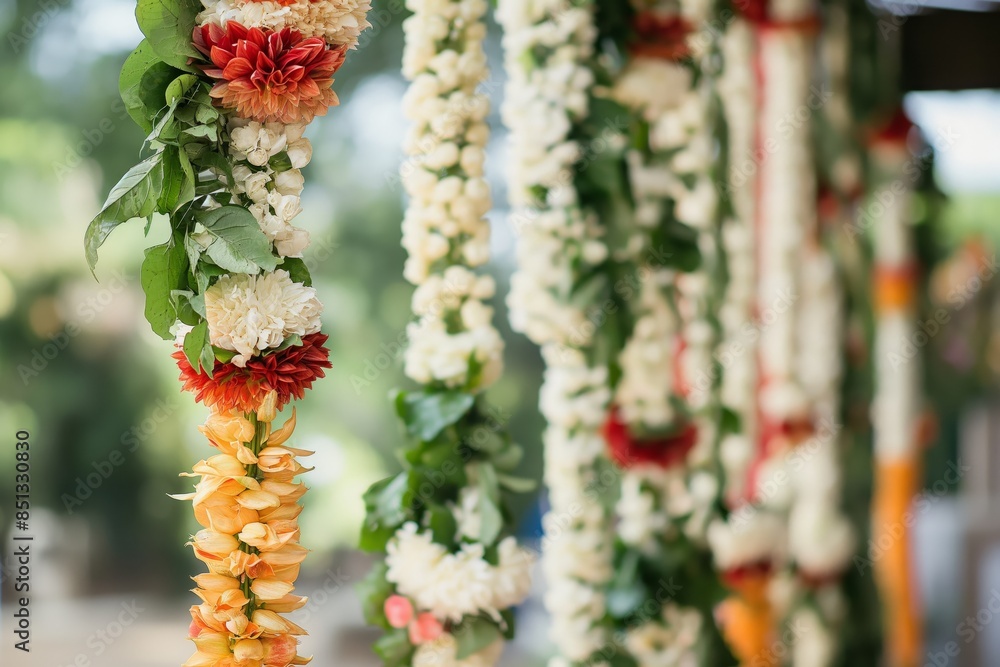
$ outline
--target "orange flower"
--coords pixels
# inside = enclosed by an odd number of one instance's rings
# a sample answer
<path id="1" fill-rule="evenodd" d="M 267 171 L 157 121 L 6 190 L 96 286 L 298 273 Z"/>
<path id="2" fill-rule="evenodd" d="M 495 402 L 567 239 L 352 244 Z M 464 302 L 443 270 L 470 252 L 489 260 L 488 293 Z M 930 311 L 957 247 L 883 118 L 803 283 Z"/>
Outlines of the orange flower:
<path id="1" fill-rule="evenodd" d="M 218 81 L 211 93 L 226 108 L 233 109 L 242 117 L 262 122 L 292 123 L 302 121 L 309 122 L 317 115 L 324 115 L 329 107 L 338 104 L 337 96 L 331 88 L 334 73 L 343 64 L 347 49 L 346 45 L 329 47 L 324 40 L 316 37 L 306 39 L 298 32 L 288 28 L 275 32 L 246 27 L 235 21 L 228 21 L 224 29 L 211 22 L 194 30 L 194 45 L 212 64 L 204 67 L 205 74 Z"/>
<path id="2" fill-rule="evenodd" d="M 216 360 L 212 377 L 193 369 L 182 350 L 177 350 L 173 355 L 181 372 L 180 377 L 184 390 L 195 393 L 196 400 L 221 411 L 255 412 L 260 408 L 272 390 L 277 393 L 275 409 L 279 410 L 293 398 L 300 399 L 316 380 L 325 377 L 324 369 L 330 368 L 329 351 L 325 346 L 328 336 L 318 333 L 303 337 L 302 344 L 249 359 L 243 368 Z"/>

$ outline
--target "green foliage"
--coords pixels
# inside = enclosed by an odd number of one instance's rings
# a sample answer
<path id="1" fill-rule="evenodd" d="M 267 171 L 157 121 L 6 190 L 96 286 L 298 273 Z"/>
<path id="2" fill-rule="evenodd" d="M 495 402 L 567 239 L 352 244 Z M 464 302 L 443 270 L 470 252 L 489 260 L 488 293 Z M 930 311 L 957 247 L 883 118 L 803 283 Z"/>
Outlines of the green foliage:
<path id="1" fill-rule="evenodd" d="M 385 601 L 394 593 L 394 585 L 385 578 L 389 567 L 384 563 L 377 563 L 367 575 L 356 587 L 356 592 L 362 604 L 363 615 L 367 623 L 390 630 L 391 628 L 385 615 L 384 608 Z"/>
<path id="2" fill-rule="evenodd" d="M 151 216 L 157 208 L 158 199 L 163 180 L 162 155 L 156 154 L 144 160 L 129 170 L 112 190 L 100 212 L 89 225 L 85 237 L 86 256 L 91 270 L 95 268 L 98 256 L 98 250 L 116 227 L 134 218 L 145 218 Z"/>
<path id="3" fill-rule="evenodd" d="M 455 653 L 455 659 L 460 661 L 482 650 L 502 637 L 502 633 L 496 622 L 491 619 L 480 616 L 471 616 L 464 619 L 454 627 L 452 631 L 456 639 L 457 645 Z"/>
<path id="4" fill-rule="evenodd" d="M 426 441 L 434 440 L 446 427 L 453 425 L 469 411 L 474 403 L 474 398 L 469 394 L 457 391 L 436 392 L 432 391 L 420 391 L 416 392 L 398 392 L 394 400 L 396 411 L 410 436 Z"/>
<path id="5" fill-rule="evenodd" d="M 178 318 L 178 310 L 173 291 L 184 290 L 187 284 L 188 259 L 182 244 L 176 237 L 172 237 L 168 243 L 152 247 L 145 251 L 145 259 L 141 267 L 140 281 L 146 297 L 145 306 L 145 316 L 154 332 L 166 340 L 172 339 L 170 329 Z"/>
<path id="6" fill-rule="evenodd" d="M 200 57 L 192 44 L 192 36 L 195 26 L 195 18 L 200 9 L 199 3 L 194 0 L 139 0 L 136 9 L 136 18 L 139 26 L 149 43 L 154 53 L 164 62 L 178 69 L 190 71 L 196 71 L 189 63 L 190 59 Z"/>
<path id="7" fill-rule="evenodd" d="M 202 225 L 211 239 L 204 252 L 216 265 L 225 270 L 238 273 L 257 274 L 262 270 L 273 271 L 277 265 L 277 261 L 272 251 L 271 243 L 263 233 L 256 219 L 248 210 L 240 206 L 225 206 L 219 208 L 201 211 L 195 214 L 196 221 Z"/>
<path id="8" fill-rule="evenodd" d="M 410 665 L 415 648 L 409 641 L 407 629 L 391 629 L 381 636 L 374 644 L 374 650 L 382 659 L 385 667 L 402 667 Z"/>
<path id="9" fill-rule="evenodd" d="M 126 60 L 121 71 L 119 83 L 119 90 L 127 112 L 134 121 L 147 133 L 151 132 L 153 125 L 151 120 L 157 115 L 164 105 L 163 101 L 168 87 L 182 72 L 159 59 L 147 40 L 143 40 Z"/>

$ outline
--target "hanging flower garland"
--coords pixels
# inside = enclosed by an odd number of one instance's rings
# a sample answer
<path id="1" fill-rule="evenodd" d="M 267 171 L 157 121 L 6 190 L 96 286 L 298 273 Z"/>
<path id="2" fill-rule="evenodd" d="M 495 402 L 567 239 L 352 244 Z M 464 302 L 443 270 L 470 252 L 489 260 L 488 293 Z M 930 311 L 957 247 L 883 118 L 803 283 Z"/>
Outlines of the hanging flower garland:
<path id="1" fill-rule="evenodd" d="M 873 230 L 875 337 L 875 389 L 871 417 L 874 433 L 875 461 L 875 496 L 873 500 L 872 544 L 890 545 L 875 562 L 877 580 L 883 596 L 888 660 L 894 665 L 917 664 L 921 658 L 922 640 L 909 523 L 906 518 L 920 486 L 921 409 L 921 370 L 919 358 L 900 359 L 900 351 L 910 345 L 916 329 L 916 298 L 918 270 L 912 230 L 912 190 L 897 191 L 900 176 L 910 156 L 906 142 L 914 126 L 899 108 L 889 123 L 874 136 L 870 146 L 874 180 L 871 201 L 883 202 L 884 212 Z"/>
<path id="2" fill-rule="evenodd" d="M 413 443 L 402 450 L 403 472 L 373 485 L 366 495 L 368 514 L 360 544 L 365 550 L 388 553 L 384 563 L 373 570 L 363 586 L 367 620 L 386 631 L 375 647 L 387 666 L 486 667 L 497 663 L 505 640 L 515 636 L 512 609 L 528 595 L 533 557 L 510 536 L 514 524 L 503 497 L 530 489 L 532 484 L 511 475 L 522 453 L 477 397 L 501 375 L 503 342 L 492 323 L 493 310 L 483 302 L 494 296 L 494 281 L 473 271 L 489 260 L 489 227 L 485 217 L 492 203 L 484 172 L 489 99 L 476 88 L 489 76 L 483 49 L 485 0 L 458 0 L 441 3 L 411 0 L 406 5 L 414 14 L 405 21 L 404 75 L 412 82 L 404 100 L 404 113 L 413 122 L 404 147 L 408 157 L 402 168 L 402 179 L 410 200 L 403 223 L 403 245 L 409 253 L 403 275 L 417 286 L 411 305 L 418 319 L 409 326 L 404 372 L 423 388 L 396 394 L 395 407 Z"/>
<path id="3" fill-rule="evenodd" d="M 604 588 L 613 571 L 610 514 L 603 498 L 608 482 L 601 476 L 606 466 L 601 428 L 610 398 L 607 366 L 596 353 L 598 323 L 591 310 L 608 286 L 602 272 L 607 255 L 597 214 L 586 203 L 580 180 L 588 178 L 587 157 L 588 141 L 605 128 L 595 121 L 594 72 L 590 67 L 597 35 L 591 1 L 548 0 L 538 4 L 521 0 L 500 0 L 497 17 L 505 31 L 503 41 L 508 82 L 502 118 L 510 131 L 509 185 L 513 227 L 518 236 L 518 269 L 513 277 L 508 301 L 512 327 L 540 345 L 547 368 L 541 389 L 540 408 L 549 425 L 544 433 L 545 471 L 550 507 L 543 521 L 544 532 L 542 564 L 547 586 L 545 605 L 552 619 L 550 634 L 558 652 L 551 665 L 579 664 L 594 658 L 608 645 Z M 607 135 L 606 150 L 621 138 Z"/>
<path id="4" fill-rule="evenodd" d="M 720 221 L 713 152 L 721 116 L 713 89 L 715 72 L 703 67 L 718 45 L 702 30 L 714 11 L 711 5 L 684 3 L 677 10 L 668 3 L 636 5 L 628 64 L 614 83 L 613 95 L 635 113 L 628 167 L 635 206 L 635 228 L 624 248 L 616 249 L 615 256 L 633 264 L 641 285 L 629 305 L 636 321 L 619 357 L 620 375 L 606 434 L 613 458 L 622 468 L 621 496 L 617 504 L 619 549 L 611 599 L 618 601 L 609 609 L 624 637 L 624 648 L 638 666 L 732 660 L 717 633 L 712 612 L 722 593 L 705 542 L 705 530 L 719 508 L 721 482 L 717 450 L 720 430 L 719 374 L 714 355 L 720 328 L 713 315 L 725 279 L 718 250 Z M 660 604 L 660 614 L 649 614 L 650 604 L 663 599 L 662 582 L 675 579 L 688 583 Z"/>
<path id="5" fill-rule="evenodd" d="M 799 380 L 799 249 L 807 229 L 815 229 L 815 189 L 808 122 L 800 122 L 796 111 L 806 107 L 812 72 L 812 33 L 816 28 L 811 3 L 755 3 L 742 9 L 753 31 L 739 18 L 730 28 L 724 50 L 738 69 L 740 61 L 753 63 L 754 80 L 748 81 L 747 72 L 736 70 L 723 86 L 736 132 L 736 142 L 729 191 L 740 220 L 726 235 L 726 245 L 733 250 L 738 273 L 752 277 L 753 296 L 734 284 L 726 298 L 731 311 L 725 314 L 727 343 L 759 364 L 753 371 L 740 361 L 723 391 L 746 422 L 743 432 L 723 442 L 722 455 L 732 480 L 726 495 L 733 508 L 727 520 L 714 523 L 708 534 L 718 567 L 735 593 L 721 609 L 726 637 L 743 664 L 759 659 L 770 665 L 777 658 L 767 651 L 776 635 L 778 619 L 769 593 L 774 573 L 785 566 L 787 555 L 787 515 L 793 496 L 788 467 L 793 450 L 814 433 L 811 403 Z M 748 341 L 738 339 L 747 323 L 758 333 Z M 749 133 L 743 111 L 752 111 L 752 129 Z M 746 469 L 746 482 L 737 477 Z M 758 385 L 748 394 L 751 381 Z"/>
<path id="6" fill-rule="evenodd" d="M 190 637 L 197 648 L 187 666 L 229 665 L 279 667 L 309 662 L 297 654 L 298 638 L 306 631 L 281 615 L 301 607 L 306 599 L 293 593 L 295 579 L 307 552 L 298 544 L 300 500 L 306 489 L 294 479 L 307 470 L 297 459 L 311 453 L 288 445 L 296 423 L 295 413 L 278 429 L 274 424 L 279 410 L 305 393 L 330 365 L 320 322 L 322 307 L 301 257 L 309 234 L 291 224 L 301 209 L 302 169 L 311 159 L 311 145 L 303 136 L 305 125 L 337 103 L 332 78 L 366 24 L 367 2 L 210 2 L 204 7 L 190 0 L 139 0 L 136 17 L 146 38 L 123 65 L 121 94 L 130 115 L 147 133 L 150 156 L 125 175 L 88 229 L 85 240 L 88 260 L 93 269 L 98 249 L 116 227 L 132 219 L 164 214 L 170 219 L 170 240 L 146 251 L 141 274 L 148 321 L 157 334 L 177 342 L 176 358 L 185 388 L 213 410 L 201 430 L 218 453 L 196 465 L 189 476 L 199 480 L 193 493 L 174 496 L 193 503 L 195 517 L 202 528 L 189 543 L 209 571 L 195 577 L 200 604 L 191 607 Z"/>

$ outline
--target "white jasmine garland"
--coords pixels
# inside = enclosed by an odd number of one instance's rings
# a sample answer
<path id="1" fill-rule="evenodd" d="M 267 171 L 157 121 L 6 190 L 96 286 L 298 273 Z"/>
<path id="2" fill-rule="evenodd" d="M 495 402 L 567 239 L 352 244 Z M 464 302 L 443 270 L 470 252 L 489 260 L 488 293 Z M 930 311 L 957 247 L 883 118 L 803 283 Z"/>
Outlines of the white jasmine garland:
<path id="1" fill-rule="evenodd" d="M 458 622 L 466 615 L 487 614 L 497 621 L 501 620 L 500 612 L 520 602 L 526 597 L 530 584 L 530 571 L 534 561 L 530 553 L 518 547 L 513 537 L 504 538 L 498 545 L 498 563 L 495 567 L 484 559 L 485 549 L 481 543 L 464 543 L 458 553 L 449 553 L 445 547 L 434 542 L 430 532 L 419 532 L 415 523 L 406 523 L 388 543 L 386 562 L 388 568 L 387 579 L 396 585 L 397 592 L 412 599 L 419 610 L 428 611 L 440 620 Z"/>
<path id="2" fill-rule="evenodd" d="M 493 311 L 483 303 L 494 291 L 491 279 L 478 277 L 466 267 L 482 266 L 489 258 L 489 226 L 484 217 L 491 207 L 490 190 L 484 178 L 483 163 L 489 133 L 484 121 L 489 109 L 487 97 L 475 91 L 488 74 L 483 46 L 485 2 L 453 2 L 438 0 L 412 0 L 407 5 L 415 13 L 405 21 L 404 73 L 412 82 L 404 100 L 404 114 L 413 122 L 405 148 L 408 158 L 401 170 L 402 182 L 410 198 L 403 222 L 403 245 L 408 253 L 404 276 L 418 287 L 413 299 L 413 311 L 421 318 L 407 327 L 410 343 L 405 356 L 406 375 L 421 383 L 476 390 L 490 386 L 502 373 L 503 342 L 492 324 Z M 438 43 L 448 37 L 454 48 L 439 50 Z"/>
<path id="3" fill-rule="evenodd" d="M 241 274 L 223 276 L 205 292 L 206 317 L 212 345 L 239 353 L 231 361 L 238 366 L 244 366 L 247 360 L 265 350 L 278 347 L 291 335 L 303 336 L 318 332 L 321 326 L 320 318 L 323 308 L 314 289 L 292 281 L 287 271 L 279 270 L 257 276 Z"/>
<path id="4" fill-rule="evenodd" d="M 545 605 L 552 618 L 550 635 L 558 648 L 551 667 L 587 660 L 608 642 L 607 631 L 598 625 L 605 615 L 604 586 L 611 575 L 612 541 L 608 511 L 587 487 L 599 483 L 599 466 L 604 458 L 604 444 L 600 429 L 611 399 L 606 368 L 590 368 L 582 351 L 592 344 L 595 327 L 586 314 L 587 305 L 569 300 L 575 281 L 608 257 L 596 216 L 582 208 L 572 179 L 582 148 L 569 138 L 575 123 L 584 119 L 588 110 L 588 92 L 595 79 L 587 63 L 594 53 L 593 5 L 560 0 L 500 0 L 496 15 L 504 30 L 503 42 L 508 79 L 502 116 L 509 130 L 508 184 L 512 209 L 511 222 L 518 237 L 518 269 L 512 278 L 508 303 L 512 327 L 540 345 L 547 367 L 540 397 L 540 408 L 549 425 L 545 432 L 545 480 L 549 490 L 550 512 L 542 519 L 545 533 L 542 565 L 547 585 Z"/>

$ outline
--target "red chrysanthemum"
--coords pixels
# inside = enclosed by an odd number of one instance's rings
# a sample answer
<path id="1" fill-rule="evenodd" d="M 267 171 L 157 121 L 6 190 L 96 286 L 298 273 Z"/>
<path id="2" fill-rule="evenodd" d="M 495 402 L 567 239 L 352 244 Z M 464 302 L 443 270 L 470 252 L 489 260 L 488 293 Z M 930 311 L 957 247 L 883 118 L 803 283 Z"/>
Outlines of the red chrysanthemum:
<path id="1" fill-rule="evenodd" d="M 332 367 L 325 344 L 328 339 L 327 335 L 318 333 L 304 336 L 301 346 L 294 346 L 259 357 L 251 358 L 243 369 L 229 362 L 216 361 L 212 377 L 194 370 L 181 349 L 173 354 L 181 371 L 180 379 L 183 383 L 183 389 L 195 393 L 196 401 L 225 410 L 235 410 L 246 413 L 255 412 L 268 392 L 274 390 L 277 394 L 277 410 L 285 406 L 292 398 L 301 399 L 306 389 L 310 388 L 315 380 L 325 377 L 324 369 Z"/>
<path id="2" fill-rule="evenodd" d="M 299 32 L 286 28 L 276 32 L 246 27 L 235 21 L 228 21 L 224 29 L 212 23 L 194 29 L 194 45 L 212 64 L 202 67 L 207 75 L 218 80 L 211 93 L 224 108 L 234 109 L 240 116 L 261 122 L 308 122 L 318 115 L 324 115 L 329 107 L 338 104 L 338 98 L 332 89 L 333 75 L 343 64 L 347 49 L 345 45 L 329 47 L 323 39 L 315 37 L 305 39 Z"/>
<path id="3" fill-rule="evenodd" d="M 773 563 L 769 560 L 763 560 L 727 569 L 721 573 L 721 578 L 724 584 L 731 589 L 739 590 L 744 585 L 748 583 L 769 577 L 773 570 Z"/>
<path id="4" fill-rule="evenodd" d="M 665 16 L 652 12 L 647 11 L 637 14 L 633 24 L 637 36 L 631 48 L 633 55 L 678 60 L 685 58 L 690 54 L 688 39 L 691 29 L 690 24 L 679 16 Z"/>
<path id="5" fill-rule="evenodd" d="M 693 424 L 688 424 L 671 436 L 652 439 L 638 439 L 631 434 L 626 424 L 620 419 L 617 408 L 613 407 L 604 426 L 604 435 L 608 446 L 611 459 L 620 467 L 625 468 L 646 464 L 667 468 L 680 464 L 697 442 L 697 427 Z"/>

